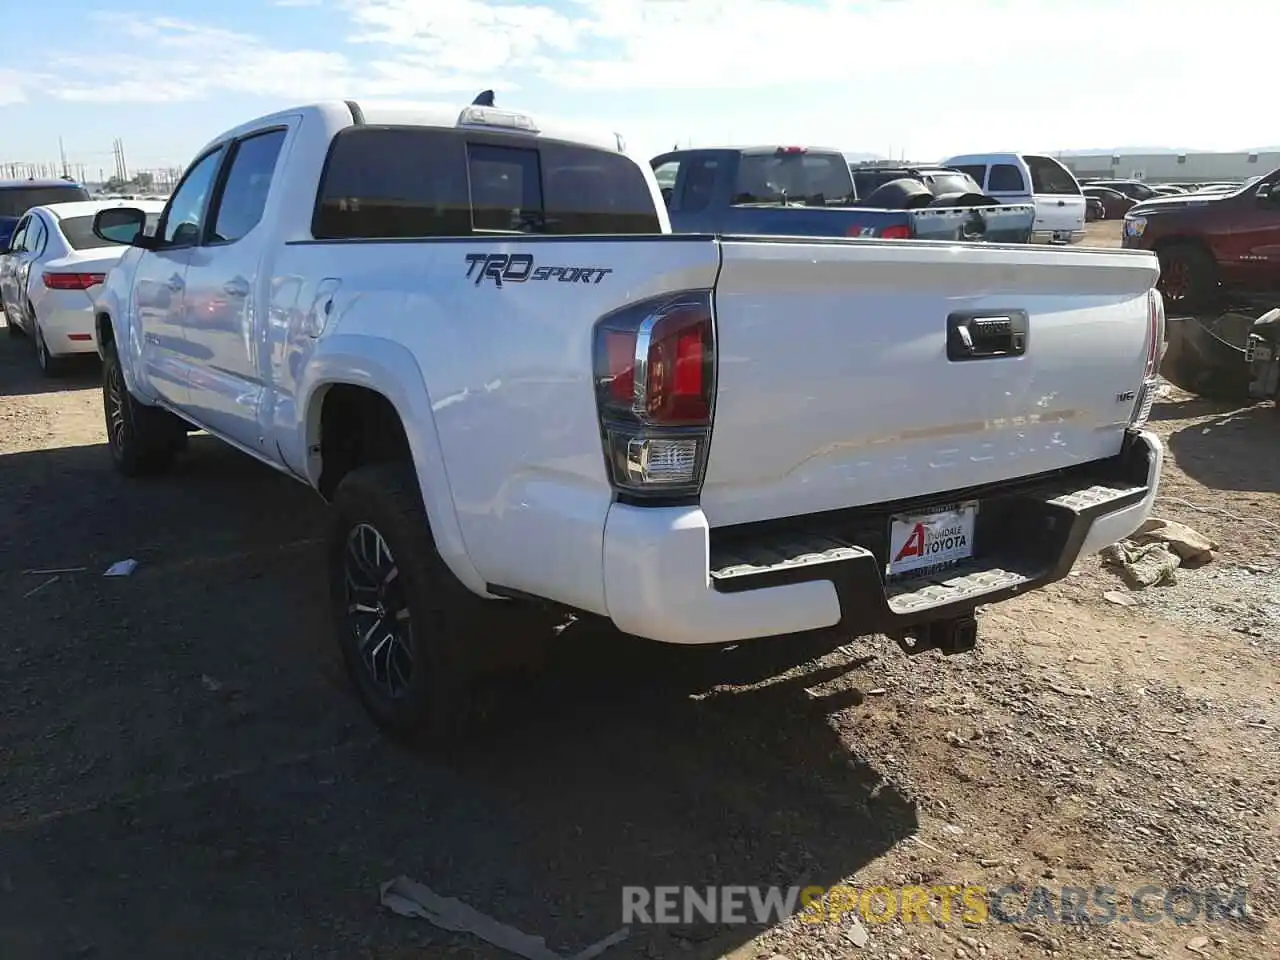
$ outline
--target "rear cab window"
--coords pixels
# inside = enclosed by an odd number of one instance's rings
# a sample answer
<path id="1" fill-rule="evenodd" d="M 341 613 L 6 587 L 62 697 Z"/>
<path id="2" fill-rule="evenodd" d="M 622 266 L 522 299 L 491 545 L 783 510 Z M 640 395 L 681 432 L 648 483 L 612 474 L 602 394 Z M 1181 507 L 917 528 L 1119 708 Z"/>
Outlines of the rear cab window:
<path id="1" fill-rule="evenodd" d="M 568 235 L 660 234 L 662 225 L 644 171 L 625 155 L 593 147 L 548 140 L 425 127 L 383 126 L 349 128 L 335 136 L 320 184 L 312 233 L 318 239 L 377 239 L 467 236 L 486 233 Z"/>
<path id="2" fill-rule="evenodd" d="M 847 159 L 837 153 L 788 152 L 781 150 L 775 153 L 744 153 L 740 156 L 737 176 L 732 193 L 732 203 L 802 201 L 812 204 L 852 202 L 854 185 Z"/>
<path id="3" fill-rule="evenodd" d="M 1028 155 L 1023 158 L 1030 171 L 1032 182 L 1032 192 L 1037 195 L 1064 195 L 1079 196 L 1081 192 L 1078 184 L 1069 171 L 1054 159 L 1050 157 Z"/>
<path id="4" fill-rule="evenodd" d="M 65 186 L 48 185 L 40 186 L 0 186 L 0 218 L 19 218 L 31 207 L 92 199 L 87 190 L 81 186 L 69 183 Z"/>

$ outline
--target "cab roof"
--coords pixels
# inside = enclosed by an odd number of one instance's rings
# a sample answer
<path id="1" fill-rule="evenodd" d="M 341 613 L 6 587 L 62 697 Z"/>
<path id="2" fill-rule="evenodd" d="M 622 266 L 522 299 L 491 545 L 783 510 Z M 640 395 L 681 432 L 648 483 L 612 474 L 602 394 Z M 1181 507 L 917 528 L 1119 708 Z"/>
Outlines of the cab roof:
<path id="1" fill-rule="evenodd" d="M 490 107 L 471 104 L 417 103 L 341 100 L 329 100 L 296 106 L 259 117 L 224 132 L 211 140 L 201 149 L 200 154 L 226 140 L 277 123 L 281 124 L 297 119 L 315 119 L 332 128 L 356 126 L 416 126 L 449 129 L 492 129 L 521 133 L 618 152 L 625 152 L 625 144 L 620 134 L 597 127 L 583 126 L 556 120 L 504 105 Z M 527 120 L 534 129 L 466 122 L 468 111 L 486 111 L 495 119 L 515 115 Z"/>

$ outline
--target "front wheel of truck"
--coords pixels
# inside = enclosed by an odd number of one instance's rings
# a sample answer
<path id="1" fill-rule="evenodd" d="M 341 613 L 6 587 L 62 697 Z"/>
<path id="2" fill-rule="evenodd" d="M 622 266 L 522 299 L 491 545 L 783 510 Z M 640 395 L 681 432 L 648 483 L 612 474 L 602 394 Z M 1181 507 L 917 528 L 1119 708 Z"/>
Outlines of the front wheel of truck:
<path id="1" fill-rule="evenodd" d="M 1160 247 L 1157 252 L 1161 270 L 1158 286 L 1169 309 L 1188 312 L 1205 311 L 1215 306 L 1218 299 L 1218 275 L 1217 266 L 1211 254 L 1195 243 L 1176 242 Z"/>
<path id="2" fill-rule="evenodd" d="M 116 470 L 127 478 L 158 473 L 167 469 L 186 443 L 186 425 L 165 410 L 144 405 L 135 400 L 128 390 L 115 344 L 107 341 L 103 353 L 103 400 L 109 450 Z"/>
<path id="3" fill-rule="evenodd" d="M 486 601 L 467 590 L 454 576 L 437 553 L 412 466 L 387 463 L 356 467 L 341 480 L 333 494 L 328 556 L 332 616 L 343 661 L 364 708 L 379 727 L 397 738 L 441 742 L 461 734 L 472 713 L 472 654 L 476 644 L 484 644 L 484 609 L 496 601 Z"/>

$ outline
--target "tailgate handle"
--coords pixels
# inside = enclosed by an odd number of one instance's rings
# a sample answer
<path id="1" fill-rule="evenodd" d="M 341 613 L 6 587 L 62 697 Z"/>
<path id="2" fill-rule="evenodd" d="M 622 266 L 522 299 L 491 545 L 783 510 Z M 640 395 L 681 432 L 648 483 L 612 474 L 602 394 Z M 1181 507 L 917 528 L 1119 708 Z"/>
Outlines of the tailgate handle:
<path id="1" fill-rule="evenodd" d="M 1020 356 L 1026 353 L 1028 334 L 1028 314 L 1024 311 L 1016 310 L 997 313 L 980 313 L 958 312 L 947 317 L 947 356 L 949 361 L 956 361 Z"/>

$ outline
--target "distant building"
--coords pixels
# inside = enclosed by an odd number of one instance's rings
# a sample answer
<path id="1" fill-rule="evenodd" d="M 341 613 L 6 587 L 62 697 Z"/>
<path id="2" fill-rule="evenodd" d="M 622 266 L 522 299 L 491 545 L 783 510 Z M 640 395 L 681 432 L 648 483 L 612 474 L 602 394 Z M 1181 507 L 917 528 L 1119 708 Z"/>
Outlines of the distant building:
<path id="1" fill-rule="evenodd" d="M 1159 183 L 1189 181 L 1243 181 L 1255 176 L 1264 175 L 1280 167 L 1280 152 L 1246 153 L 1169 152 L 1156 154 L 1121 154 L 1059 155 L 1058 159 L 1079 179 L 1096 178 L 1136 179 Z"/>

